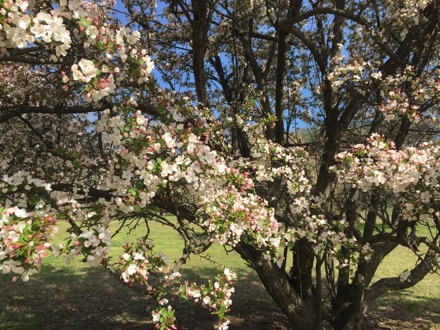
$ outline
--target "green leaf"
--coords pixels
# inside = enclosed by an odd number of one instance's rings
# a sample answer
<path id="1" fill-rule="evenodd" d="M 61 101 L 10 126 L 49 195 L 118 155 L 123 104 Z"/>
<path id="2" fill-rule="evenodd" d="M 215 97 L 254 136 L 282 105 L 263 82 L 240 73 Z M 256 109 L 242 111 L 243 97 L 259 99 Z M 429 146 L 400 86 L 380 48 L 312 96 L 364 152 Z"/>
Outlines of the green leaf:
<path id="1" fill-rule="evenodd" d="M 86 20 L 83 16 L 82 18 L 81 16 L 80 21 L 79 23 L 81 27 L 88 28 L 92 23 L 92 21 L 88 22 Z"/>

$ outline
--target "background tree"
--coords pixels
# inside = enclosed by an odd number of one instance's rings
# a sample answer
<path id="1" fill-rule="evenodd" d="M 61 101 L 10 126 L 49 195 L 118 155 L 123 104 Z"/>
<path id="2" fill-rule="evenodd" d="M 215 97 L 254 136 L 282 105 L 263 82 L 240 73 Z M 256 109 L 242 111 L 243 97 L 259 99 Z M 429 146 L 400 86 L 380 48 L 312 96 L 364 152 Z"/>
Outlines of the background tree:
<path id="1" fill-rule="evenodd" d="M 358 329 L 370 304 L 384 292 L 412 287 L 438 266 L 439 244 L 439 148 L 438 144 L 439 62 L 439 1 L 161 1 L 126 1 L 127 25 L 140 30 L 141 34 L 121 27 L 106 12 L 112 4 L 79 2 L 29 4 L 11 1 L 2 3 L 0 39 L 2 80 L 0 101 L 3 156 L 1 166 L 3 177 L 1 201 L 4 205 L 0 252 L 4 270 L 23 274 L 24 279 L 35 265 L 24 257 L 37 234 L 10 246 L 7 239 L 53 227 L 53 218 L 67 219 L 73 228 L 71 242 L 50 249 L 69 258 L 83 253 L 88 263 L 109 266 L 105 255 L 110 243 L 107 225 L 114 220 L 124 226 L 145 226 L 145 239 L 129 246 L 114 269 L 119 269 L 125 282 L 135 281 L 168 289 L 155 291 L 160 304 L 166 305 L 164 292 L 172 293 L 179 278 L 178 270 L 190 255 L 204 253 L 215 241 L 233 247 L 258 274 L 264 286 L 295 329 L 317 329 L 327 325 L 337 329 Z M 148 221 L 159 221 L 177 230 L 186 243 L 182 255 L 165 275 L 159 269 L 165 261 L 153 253 L 148 242 Z M 409 248 L 419 257 L 414 268 L 394 277 L 372 281 L 380 262 L 399 245 Z M 229 270 L 219 279 L 221 316 L 229 305 Z M 209 290 L 184 284 L 177 289 L 187 298 L 209 297 Z M 152 319 L 167 326 L 173 323 L 171 309 L 161 308 Z M 153 66 L 147 53 L 155 57 L 155 77 L 146 78 Z M 429 227 L 430 237 L 420 237 L 416 228 Z M 163 211 L 177 216 L 175 222 L 161 216 Z M 23 230 L 24 218 L 33 218 Z M 40 245 L 49 248 L 45 235 Z M 8 258 L 7 248 L 17 253 Z M 213 307 L 209 298 L 203 304 Z"/>

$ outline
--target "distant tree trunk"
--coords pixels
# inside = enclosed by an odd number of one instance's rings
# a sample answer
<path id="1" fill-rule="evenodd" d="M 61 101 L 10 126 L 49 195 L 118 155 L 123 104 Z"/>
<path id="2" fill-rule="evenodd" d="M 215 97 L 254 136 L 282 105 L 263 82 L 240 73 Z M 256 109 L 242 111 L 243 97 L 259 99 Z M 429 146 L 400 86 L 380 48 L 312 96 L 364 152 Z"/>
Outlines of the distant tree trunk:
<path id="1" fill-rule="evenodd" d="M 209 25 L 208 12 L 209 1 L 203 0 L 192 0 L 193 16 L 194 17 L 192 26 L 193 30 L 193 34 L 192 38 L 193 42 L 193 68 L 196 88 L 196 92 L 199 103 L 207 106 L 207 99 L 206 82 L 207 82 L 204 65 L 205 61 L 204 59 L 205 55 L 207 40 L 207 33 Z"/>

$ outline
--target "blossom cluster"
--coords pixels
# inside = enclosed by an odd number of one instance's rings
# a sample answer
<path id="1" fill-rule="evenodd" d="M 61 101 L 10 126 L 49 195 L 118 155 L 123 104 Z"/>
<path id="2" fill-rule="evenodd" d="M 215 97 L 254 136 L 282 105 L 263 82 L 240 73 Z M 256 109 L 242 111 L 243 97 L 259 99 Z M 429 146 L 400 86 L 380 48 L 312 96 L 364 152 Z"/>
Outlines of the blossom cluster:
<path id="1" fill-rule="evenodd" d="M 284 185 L 290 199 L 289 210 L 292 223 L 282 225 L 276 220 L 273 208 L 269 207 L 269 202 L 253 195 L 234 195 L 234 191 L 230 189 L 218 192 L 228 197 L 216 198 L 206 204 L 203 210 L 211 213 L 212 223 L 206 220 L 203 222 L 208 231 L 216 232 L 215 238 L 223 243 L 227 242 L 227 237 L 233 238 L 228 243 L 232 245 L 240 240 L 241 235 L 260 248 L 266 247 L 265 257 L 274 261 L 281 265 L 284 258 L 276 252 L 282 247 L 291 244 L 300 239 L 304 239 L 313 244 L 316 254 L 325 250 L 337 256 L 340 245 L 355 247 L 357 243 L 352 239 L 348 239 L 344 233 L 345 225 L 343 221 L 336 222 L 327 220 L 322 212 L 313 213 L 311 209 L 320 210 L 323 200 L 311 194 L 311 187 L 310 174 L 306 171 L 313 166 L 306 150 L 300 147 L 284 147 L 274 143 L 264 137 L 263 131 L 264 127 L 261 123 L 249 123 L 240 116 L 236 121 L 248 135 L 248 139 L 251 144 L 251 152 L 252 160 L 243 160 L 239 165 L 252 174 L 252 178 L 261 185 L 265 183 L 270 185 L 276 182 L 280 191 Z"/>
<path id="2" fill-rule="evenodd" d="M 0 3 L 0 50 L 4 50 L 7 48 L 20 48 L 22 49 L 40 42 L 54 44 L 56 53 L 55 57 L 65 56 L 67 51 L 71 46 L 72 41 L 70 32 L 64 24 L 64 18 L 66 18 L 66 12 L 62 8 L 49 11 L 41 11 L 34 15 L 30 12 L 29 5 L 29 1 L 23 0 L 15 1 L 10 0 Z M 78 9 L 79 1 L 69 1 L 69 9 L 75 10 Z"/>
<path id="3" fill-rule="evenodd" d="M 351 83 L 355 82 L 359 84 L 368 82 L 365 78 L 367 73 L 374 66 L 370 63 L 362 59 L 353 58 L 349 58 L 349 60 L 346 60 L 344 55 L 340 54 L 333 57 L 331 62 L 332 66 L 331 72 L 327 75 L 327 79 L 331 82 L 333 88 L 336 90 L 343 87 L 346 82 L 350 82 Z M 373 78 L 378 79 L 381 77 L 377 73 L 372 75 Z M 342 44 L 338 44 L 340 50 L 344 47 Z"/>
<path id="4" fill-rule="evenodd" d="M 257 123 L 245 124 L 244 120 L 240 118 L 237 123 L 242 123 L 242 127 L 248 136 L 249 142 L 251 146 L 251 154 L 252 160 L 247 161 L 243 161 L 242 167 L 252 173 L 255 181 L 260 182 L 273 182 L 277 179 L 282 179 L 285 183 L 289 194 L 292 199 L 300 197 L 309 196 L 311 188 L 311 183 L 306 173 L 305 169 L 310 166 L 308 154 L 304 148 L 298 147 L 284 147 L 265 138 L 264 135 L 264 127 L 265 123 Z"/>
<path id="5" fill-rule="evenodd" d="M 275 253 L 277 253 L 281 241 L 279 223 L 275 219 L 273 209 L 269 208 L 267 202 L 253 194 L 242 194 L 233 187 L 222 190 L 220 190 L 214 195 L 206 196 L 198 213 L 204 227 L 214 241 L 233 246 L 240 242 L 242 238 L 248 240 L 258 247 L 262 249 L 267 247 Z"/>
<path id="6" fill-rule="evenodd" d="M 207 285 L 198 285 L 194 283 L 186 283 L 179 288 L 179 295 L 183 298 L 188 299 L 192 299 L 196 301 L 201 301 L 202 305 L 210 310 L 212 314 L 218 315 L 221 321 L 223 319 L 224 315 L 229 309 L 232 303 L 231 296 L 235 289 L 231 286 L 238 276 L 229 269 L 225 268 L 222 274 L 218 274 L 215 278 L 215 280 L 209 280 Z"/>
<path id="7" fill-rule="evenodd" d="M 162 330 L 177 329 L 177 328 L 174 323 L 176 319 L 174 315 L 175 315 L 175 311 L 170 304 L 165 308 L 160 308 L 152 312 L 152 319 L 154 324 L 155 322 L 155 327 L 160 330 Z"/>
<path id="8" fill-rule="evenodd" d="M 0 221 L 0 268 L 4 274 L 12 272 L 12 273 L 21 275 L 22 281 L 29 281 L 29 276 L 40 270 L 42 259 L 47 256 L 50 245 L 50 241 L 58 231 L 56 224 L 56 219 L 51 216 L 36 212 L 28 212 L 24 209 L 15 207 L 5 209 L 0 207 L 0 212 L 1 216 Z M 17 279 L 14 275 L 13 280 Z"/>
<path id="9" fill-rule="evenodd" d="M 140 35 L 139 31 L 133 31 L 127 27 L 122 28 L 116 27 L 111 22 L 111 18 L 106 11 L 105 6 L 112 4 L 103 4 L 103 8 L 91 1 L 68 0 L 54 1 L 52 10 L 48 11 L 44 8 L 37 8 L 39 4 L 29 9 L 29 1 L 15 1 L 10 0 L 0 3 L 0 53 L 13 48 L 25 49 L 43 45 L 55 50 L 49 58 L 52 63 L 60 62 L 73 48 L 75 42 L 80 42 L 85 50 L 93 49 L 94 53 L 90 59 L 86 58 L 87 54 L 81 54 L 81 60 L 77 63 L 72 65 L 69 73 L 61 72 L 65 91 L 78 88 L 76 82 L 84 82 L 85 101 L 97 101 L 113 93 L 117 86 L 116 82 L 131 81 L 135 78 L 138 85 L 146 82 L 153 67 L 153 63 L 145 50 L 139 46 Z"/>
<path id="10" fill-rule="evenodd" d="M 388 24 L 392 24 L 396 30 L 400 30 L 403 34 L 406 29 L 410 27 L 421 23 L 425 18 L 423 12 L 429 3 L 429 0 L 406 0 L 397 2 L 391 0 L 387 0 L 388 5 L 386 14 L 384 20 Z"/>
<path id="11" fill-rule="evenodd" d="M 351 152 L 344 152 L 337 155 L 338 164 L 335 169 L 337 173 L 339 182 L 343 184 L 349 184 L 358 188 L 365 192 L 377 187 L 390 192 L 403 199 L 403 212 L 407 219 L 430 221 L 435 211 L 430 205 L 439 198 L 438 191 L 440 160 L 440 147 L 431 143 L 424 143 L 417 147 L 407 147 L 401 150 L 396 150 L 392 141 L 386 141 L 380 134 L 374 134 L 368 139 L 366 144 L 360 144 L 353 147 Z"/>
<path id="12" fill-rule="evenodd" d="M 226 267 L 222 274 L 218 274 L 214 280 L 209 280 L 207 284 L 200 285 L 195 283 L 190 283 L 186 282 L 180 285 L 176 293 L 181 298 L 194 301 L 199 302 L 213 314 L 218 316 L 219 320 L 219 324 L 214 327 L 217 329 L 228 329 L 229 320 L 225 318 L 225 313 L 227 313 L 232 303 L 231 297 L 235 289 L 231 286 L 236 279 L 236 274 Z M 153 321 L 158 329 L 175 329 L 174 320 L 175 322 L 174 311 L 170 304 L 166 307 L 160 307 L 152 313 Z M 160 295 L 159 305 L 163 306 L 169 303 L 168 299 L 164 298 L 164 296 Z M 174 284 L 176 283 L 168 280 L 167 288 L 171 287 L 171 283 Z M 175 278 L 174 273 L 171 278 Z"/>
<path id="13" fill-rule="evenodd" d="M 387 121 L 391 121 L 404 116 L 415 122 L 419 121 L 426 105 L 432 103 L 438 102 L 440 90 L 440 70 L 434 70 L 426 73 L 425 79 L 415 76 L 413 67 L 409 66 L 404 69 L 402 73 L 392 76 L 388 76 L 381 82 L 382 86 L 382 95 L 383 100 L 378 109 L 384 116 Z"/>
<path id="14" fill-rule="evenodd" d="M 51 191 L 51 185 L 40 179 L 36 177 L 27 171 L 17 171 L 11 175 L 5 174 L 0 178 L 0 193 L 6 194 L 9 193 L 16 193 L 38 191 L 42 189 L 47 192 Z M 21 208 L 26 208 L 29 204 L 38 208 L 42 208 L 45 204 L 44 199 L 40 196 L 36 196 L 32 199 L 30 198 L 22 198 L 18 204 L 14 205 L 12 201 L 8 199 L 5 200 L 3 205 L 8 208 L 10 207 L 17 206 Z"/>
<path id="15" fill-rule="evenodd" d="M 118 192 L 121 197 L 114 200 L 122 212 L 130 212 L 136 206 L 146 206 L 168 184 L 173 184 L 177 190 L 181 185 L 190 190 L 197 202 L 203 197 L 229 185 L 236 185 L 238 189 L 247 189 L 252 187 L 252 180 L 228 166 L 226 160 L 220 155 L 209 147 L 204 136 L 198 136 L 192 132 L 196 129 L 191 125 L 185 125 L 176 110 L 169 110 L 176 121 L 169 125 L 149 120 L 140 112 L 131 115 L 125 120 L 120 117 L 111 117 L 106 113 L 103 117 L 99 129 L 103 131 L 104 141 L 120 146 L 110 164 L 110 171 L 115 175 L 105 184 L 110 188 Z"/>
<path id="16" fill-rule="evenodd" d="M 198 285 L 195 283 L 181 283 L 181 273 L 174 271 L 170 271 L 167 257 L 163 253 L 157 254 L 154 253 L 154 243 L 148 239 L 138 238 L 136 242 L 132 242 L 124 244 L 124 252 L 120 257 L 118 263 L 113 265 L 113 269 L 121 272 L 121 278 L 130 285 L 139 284 L 147 287 L 150 293 L 158 302 L 159 306 L 156 310 L 152 311 L 152 319 L 158 329 L 174 329 L 175 312 L 169 302 L 169 297 L 177 295 L 185 299 L 201 300 L 203 306 L 207 307 L 214 314 L 219 316 L 221 321 L 232 303 L 231 296 L 235 289 L 230 286 L 236 278 L 236 274 L 226 268 L 222 274 L 216 276 L 215 281 L 209 280 L 207 285 Z M 223 324 L 224 329 L 226 329 L 227 320 Z"/>
<path id="17" fill-rule="evenodd" d="M 166 270 L 162 268 L 168 265 L 168 259 L 163 253 L 156 255 L 153 252 L 154 243 L 150 240 L 141 238 L 138 238 L 136 242 L 127 243 L 123 246 L 124 250 L 124 254 L 119 259 L 119 263 L 113 267 L 121 271 L 121 276 L 124 282 L 131 284 L 139 284 L 147 286 L 151 288 L 148 281 L 150 273 L 159 272 L 163 272 Z"/>
<path id="18" fill-rule="evenodd" d="M 80 235 L 72 234 L 66 245 L 62 244 L 54 245 L 51 246 L 52 253 L 56 256 L 61 256 L 66 258 L 66 262 L 70 263 L 72 259 L 82 254 L 84 256 L 83 261 L 87 263 L 90 266 L 98 266 L 107 258 L 111 241 L 110 229 L 100 225 L 96 225 L 83 231 Z"/>

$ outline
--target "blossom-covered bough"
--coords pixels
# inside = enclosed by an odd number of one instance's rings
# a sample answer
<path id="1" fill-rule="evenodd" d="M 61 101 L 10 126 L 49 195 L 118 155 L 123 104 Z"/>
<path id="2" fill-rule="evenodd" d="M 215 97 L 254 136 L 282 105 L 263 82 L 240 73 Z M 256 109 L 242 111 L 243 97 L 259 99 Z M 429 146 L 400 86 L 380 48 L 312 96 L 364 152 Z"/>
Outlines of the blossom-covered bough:
<path id="1" fill-rule="evenodd" d="M 0 1 L 0 266 L 3 273 L 12 273 L 25 281 L 37 271 L 48 252 L 70 260 L 80 255 L 88 265 L 106 267 L 124 284 L 144 287 L 159 303 L 151 318 L 162 329 L 175 327 L 175 312 L 169 302 L 174 296 L 197 301 L 219 316 L 218 329 L 226 329 L 235 273 L 227 269 L 206 284 L 187 283 L 179 271 L 191 255 L 201 255 L 215 243 L 236 250 L 257 273 L 266 289 L 287 316 L 294 329 L 318 329 L 326 326 L 341 329 L 357 329 L 372 302 L 384 292 L 411 287 L 438 268 L 440 231 L 438 111 L 440 90 L 439 41 L 440 3 L 436 1 L 323 1 L 218 1 L 214 0 L 172 1 L 125 1 L 125 27 L 115 18 L 112 1 Z M 149 238 L 151 220 L 172 227 L 182 238 L 184 247 L 180 259 L 170 263 Z M 413 268 L 389 278 L 373 279 L 380 262 L 399 245 L 412 250 L 418 259 Z M 112 235 L 118 235 L 126 229 L 143 228 L 145 236 L 124 245 L 124 252 L 116 262 L 108 258 Z M 70 233 L 58 232 L 56 223 L 67 220 Z M 55 235 L 65 239 L 60 245 L 51 242 Z M 153 57 L 157 70 L 153 77 Z"/>

